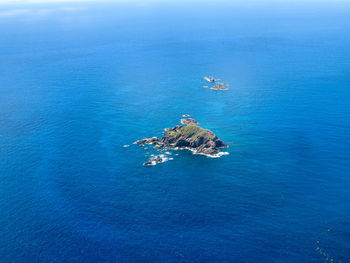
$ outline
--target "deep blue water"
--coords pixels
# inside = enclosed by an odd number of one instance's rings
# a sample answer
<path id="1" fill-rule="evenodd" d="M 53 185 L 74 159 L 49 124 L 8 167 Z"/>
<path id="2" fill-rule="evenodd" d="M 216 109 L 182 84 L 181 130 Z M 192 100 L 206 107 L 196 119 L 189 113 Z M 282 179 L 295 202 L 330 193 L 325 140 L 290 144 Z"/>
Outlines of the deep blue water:
<path id="1" fill-rule="evenodd" d="M 0 262 L 332 262 L 350 263 L 350 3 L 270 4 L 255 3 L 233 4 L 222 2 L 218 4 L 120 4 L 0 5 Z M 161 136 L 162 129 L 178 124 L 182 114 L 191 114 L 203 127 L 213 130 L 229 147 L 230 155 L 215 159 L 180 151 L 174 160 L 152 167 L 143 167 L 146 151 L 134 145 L 127 148 L 122 147 L 144 137 Z M 204 89 L 202 76 L 212 74 L 231 84 L 227 92 Z"/>

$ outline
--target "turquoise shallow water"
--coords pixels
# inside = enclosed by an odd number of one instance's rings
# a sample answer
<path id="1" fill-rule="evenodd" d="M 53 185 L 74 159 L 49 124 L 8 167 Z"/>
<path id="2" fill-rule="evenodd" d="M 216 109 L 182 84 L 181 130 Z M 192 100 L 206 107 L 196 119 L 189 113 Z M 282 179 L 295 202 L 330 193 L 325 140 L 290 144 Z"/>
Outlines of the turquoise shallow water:
<path id="1" fill-rule="evenodd" d="M 0 160 L 0 257 L 2 262 L 328 262 L 350 262 L 349 176 L 350 130 L 350 39 L 348 18 L 350 5 L 345 3 L 321 4 L 229 4 L 223 2 L 219 5 L 207 4 L 80 4 L 21 6 L 0 6 Z M 212 159 L 182 151 L 171 161 L 152 167 L 143 167 L 146 151 L 136 146 L 121 147 L 143 137 L 160 136 L 163 129 L 178 124 L 182 114 L 191 114 L 203 127 L 213 130 L 229 147 L 230 155 Z M 205 89 L 202 76 L 212 74 L 231 84 L 226 93 Z M 19 13 L 8 11 L 22 9 Z"/>

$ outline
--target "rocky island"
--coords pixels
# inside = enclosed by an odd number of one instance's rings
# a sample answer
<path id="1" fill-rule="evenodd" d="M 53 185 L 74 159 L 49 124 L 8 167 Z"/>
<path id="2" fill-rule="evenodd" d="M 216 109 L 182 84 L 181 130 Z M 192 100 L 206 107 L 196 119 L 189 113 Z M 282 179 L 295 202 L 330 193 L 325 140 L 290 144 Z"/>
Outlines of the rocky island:
<path id="1" fill-rule="evenodd" d="M 209 89 L 216 90 L 228 90 L 228 88 L 226 88 L 230 85 L 227 83 L 221 82 L 217 82 L 221 79 L 216 79 L 212 76 L 208 76 L 210 77 L 204 77 L 204 81 L 205 80 L 209 82 L 216 84 Z M 208 86 L 203 86 L 204 88 L 208 88 Z"/>
<path id="2" fill-rule="evenodd" d="M 197 154 L 211 155 L 215 155 L 219 153 L 220 148 L 227 147 L 214 133 L 209 130 L 200 127 L 196 125 L 191 124 L 186 126 L 182 126 L 178 125 L 172 128 L 168 129 L 168 132 L 164 135 L 160 141 L 160 145 L 170 148 L 183 148 L 191 150 Z"/>
<path id="3" fill-rule="evenodd" d="M 164 135 L 160 140 L 156 137 L 148 138 L 144 138 L 133 143 L 141 146 L 148 145 L 153 145 L 158 151 L 169 150 L 187 149 L 191 151 L 196 154 L 202 154 L 211 157 L 219 157 L 222 155 L 227 153 L 220 152 L 220 148 L 228 147 L 211 131 L 198 126 L 198 122 L 191 118 L 186 119 L 181 119 L 181 123 L 185 126 L 177 125 L 171 128 L 167 128 Z M 154 165 L 165 161 L 168 159 L 161 156 L 152 156 L 148 162 L 144 163 L 144 165 Z"/>
<path id="4" fill-rule="evenodd" d="M 215 85 L 210 88 L 210 89 L 215 90 L 228 90 L 228 87 L 227 89 L 228 84 L 224 83 L 219 83 Z"/>
<path id="5" fill-rule="evenodd" d="M 181 119 L 181 124 L 186 125 L 198 125 L 198 122 L 192 118 L 184 118 L 186 119 Z"/>

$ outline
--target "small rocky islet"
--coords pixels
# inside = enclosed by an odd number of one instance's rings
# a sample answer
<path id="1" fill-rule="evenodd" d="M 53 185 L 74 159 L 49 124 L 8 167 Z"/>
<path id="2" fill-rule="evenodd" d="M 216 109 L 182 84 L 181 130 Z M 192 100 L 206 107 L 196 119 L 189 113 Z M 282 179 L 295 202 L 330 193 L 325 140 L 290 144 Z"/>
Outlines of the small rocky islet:
<path id="1" fill-rule="evenodd" d="M 198 125 L 198 122 L 192 118 L 184 118 L 182 119 L 181 120 L 181 124 L 186 125 Z"/>
<path id="2" fill-rule="evenodd" d="M 140 146 L 151 145 L 155 145 L 152 147 L 161 152 L 166 151 L 165 154 L 155 155 L 151 155 L 150 159 L 142 165 L 148 166 L 149 165 L 155 165 L 173 159 L 166 156 L 170 154 L 169 150 L 175 150 L 184 149 L 191 150 L 193 153 L 205 155 L 209 157 L 219 157 L 228 153 L 224 152 L 220 152 L 220 148 L 229 147 L 211 131 L 198 126 L 198 122 L 192 118 L 181 119 L 182 125 L 177 125 L 174 127 L 165 129 L 165 133 L 161 139 L 155 136 L 150 138 L 143 138 L 133 143 Z"/>
<path id="3" fill-rule="evenodd" d="M 220 82 L 218 81 L 221 79 L 217 79 L 212 76 L 208 76 L 210 77 L 204 77 L 204 80 L 208 82 L 216 84 L 214 86 L 210 87 L 210 89 L 215 90 L 228 90 L 228 88 L 226 88 L 230 85 L 228 83 Z M 210 86 L 203 86 L 204 88 L 208 88 Z"/>
<path id="4" fill-rule="evenodd" d="M 211 87 L 210 89 L 215 90 L 228 90 L 227 86 L 229 85 L 225 83 L 217 83 L 217 84 Z"/>

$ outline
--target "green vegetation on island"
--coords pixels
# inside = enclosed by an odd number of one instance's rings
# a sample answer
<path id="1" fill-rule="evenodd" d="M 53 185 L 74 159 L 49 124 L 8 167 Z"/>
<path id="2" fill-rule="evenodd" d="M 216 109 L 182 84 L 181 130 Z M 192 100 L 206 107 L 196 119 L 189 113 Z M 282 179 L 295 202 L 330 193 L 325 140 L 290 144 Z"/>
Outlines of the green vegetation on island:
<path id="1" fill-rule="evenodd" d="M 212 131 L 203 128 L 198 126 L 198 122 L 191 118 L 186 119 L 182 119 L 180 123 L 187 124 L 184 126 L 180 125 L 170 128 L 166 129 L 166 132 L 162 138 L 158 139 L 157 137 L 147 138 L 142 139 L 135 142 L 137 144 L 141 146 L 148 145 L 153 145 L 159 151 L 167 150 L 172 149 L 187 149 L 192 151 L 197 154 L 201 154 L 213 157 L 222 156 L 219 154 L 220 148 L 227 147 Z M 153 165 L 160 162 L 163 162 L 164 158 L 156 158 L 152 157 L 145 165 Z"/>

